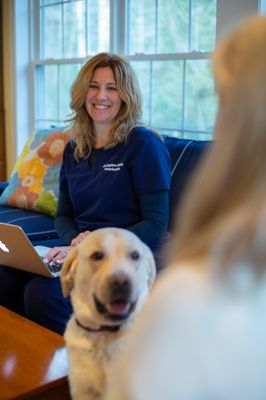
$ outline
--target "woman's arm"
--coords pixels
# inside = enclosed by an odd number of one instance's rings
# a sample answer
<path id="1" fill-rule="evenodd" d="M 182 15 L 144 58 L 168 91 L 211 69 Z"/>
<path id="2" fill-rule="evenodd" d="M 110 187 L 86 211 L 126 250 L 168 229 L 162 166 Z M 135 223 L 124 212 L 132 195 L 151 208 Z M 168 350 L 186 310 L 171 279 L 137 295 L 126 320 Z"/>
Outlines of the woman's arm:
<path id="1" fill-rule="evenodd" d="M 57 211 L 55 219 L 55 228 L 57 232 L 59 237 L 64 240 L 67 245 L 70 245 L 72 240 L 79 234 L 73 215 L 73 209 L 71 201 L 68 192 L 60 190 L 59 195 L 58 202 Z"/>
<path id="2" fill-rule="evenodd" d="M 71 201 L 67 192 L 60 189 L 58 201 L 57 211 L 55 219 L 55 227 L 59 237 L 63 239 L 67 246 L 61 246 L 52 248 L 45 256 L 45 262 L 63 262 L 67 256 L 72 246 L 76 246 L 79 242 L 77 238 L 79 235 L 73 216 L 73 209 Z"/>
<path id="3" fill-rule="evenodd" d="M 129 227 L 128 230 L 134 233 L 144 242 L 152 248 L 158 246 L 164 235 L 167 231 L 169 215 L 169 190 L 162 190 L 140 196 L 140 207 L 141 211 L 142 219 L 141 221 Z"/>
<path id="4" fill-rule="evenodd" d="M 140 220 L 135 224 L 128 227 L 129 231 L 130 230 L 138 236 L 156 253 L 163 244 L 163 239 L 167 238 L 167 231 L 169 215 L 169 195 L 171 176 L 171 161 L 169 153 L 165 144 L 162 139 L 148 129 L 140 127 L 134 129 L 127 143 L 128 149 L 128 157 L 129 161 L 127 166 L 130 177 L 130 180 L 135 192 L 138 196 L 138 206 L 140 210 Z"/>

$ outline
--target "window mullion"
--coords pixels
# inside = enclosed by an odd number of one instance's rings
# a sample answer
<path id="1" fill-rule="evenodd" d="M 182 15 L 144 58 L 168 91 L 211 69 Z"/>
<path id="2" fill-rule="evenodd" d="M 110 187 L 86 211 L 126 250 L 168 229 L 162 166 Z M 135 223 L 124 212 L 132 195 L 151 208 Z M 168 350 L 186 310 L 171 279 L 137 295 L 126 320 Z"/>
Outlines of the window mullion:
<path id="1" fill-rule="evenodd" d="M 124 38 L 124 42 L 123 46 L 124 46 L 122 55 L 123 54 L 128 54 L 129 52 L 129 48 L 130 28 L 129 17 L 130 19 L 129 10 L 129 6 L 128 1 L 130 0 L 122 0 L 123 2 L 123 13 L 122 17 L 124 22 L 123 27 L 121 27 L 120 33 L 123 37 Z"/>
<path id="2" fill-rule="evenodd" d="M 182 105 L 181 110 L 182 108 L 181 117 L 181 137 L 184 137 L 185 121 L 185 112 L 186 94 L 186 60 L 183 60 L 182 79 Z"/>
<path id="3" fill-rule="evenodd" d="M 41 30 L 42 32 L 44 28 L 43 19 L 43 12 L 40 12 L 41 8 L 40 7 L 40 0 L 31 0 L 30 3 L 30 17 L 29 15 L 30 23 L 30 58 L 31 60 L 35 59 L 39 59 L 41 58 L 41 54 L 43 54 L 43 46 L 41 42 Z"/>
<path id="4" fill-rule="evenodd" d="M 153 72 L 153 63 L 151 60 L 149 64 L 150 64 L 149 72 L 150 76 L 149 83 L 149 124 L 151 127 L 152 121 L 152 94 Z"/>
<path id="5" fill-rule="evenodd" d="M 126 21 L 127 15 L 126 10 L 126 6 L 127 0 L 110 0 L 110 51 L 115 53 L 126 54 L 127 47 L 126 30 Z"/>
<path id="6" fill-rule="evenodd" d="M 158 22 L 159 17 L 158 2 L 158 0 L 156 0 L 155 3 L 155 9 L 156 7 L 155 12 L 155 52 L 158 53 L 158 26 L 159 20 Z"/>
<path id="7" fill-rule="evenodd" d="M 62 50 L 62 58 L 65 58 L 65 40 L 64 29 L 65 31 L 64 22 L 64 7 L 62 2 L 61 4 L 61 21 L 62 37 L 62 44 L 61 42 Z"/>
<path id="8" fill-rule="evenodd" d="M 85 55 L 87 56 L 89 52 L 88 39 L 89 35 L 88 34 L 88 6 L 89 8 L 88 4 L 88 0 L 85 0 Z"/>
<path id="9" fill-rule="evenodd" d="M 110 51 L 113 52 L 115 51 L 116 45 L 116 31 L 117 27 L 116 26 L 116 4 L 116 0 L 110 0 Z"/>
<path id="10" fill-rule="evenodd" d="M 189 0 L 189 21 L 188 38 L 188 47 L 190 53 L 192 50 L 192 0 Z"/>
<path id="11" fill-rule="evenodd" d="M 61 90 L 60 79 L 60 69 L 61 65 L 59 63 L 57 66 L 57 111 L 56 113 L 58 122 L 60 119 L 60 96 L 61 98 L 60 94 Z"/>
<path id="12" fill-rule="evenodd" d="M 37 67 L 36 70 L 33 64 L 32 69 L 35 69 L 34 80 L 35 90 L 35 91 L 34 95 L 36 100 L 35 113 L 35 120 L 38 121 L 47 117 L 42 114 L 46 109 L 46 98 L 44 94 L 45 94 L 45 84 L 44 86 L 45 80 L 45 74 L 43 66 Z"/>

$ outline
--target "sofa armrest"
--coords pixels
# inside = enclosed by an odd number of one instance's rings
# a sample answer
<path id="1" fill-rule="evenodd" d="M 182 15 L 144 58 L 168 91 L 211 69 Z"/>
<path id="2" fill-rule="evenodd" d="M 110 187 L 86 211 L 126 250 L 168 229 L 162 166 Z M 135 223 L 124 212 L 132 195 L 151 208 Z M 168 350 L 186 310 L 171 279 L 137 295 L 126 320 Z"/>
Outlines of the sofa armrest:
<path id="1" fill-rule="evenodd" d="M 170 201 L 169 216 L 169 230 L 171 231 L 177 217 L 179 204 L 182 196 L 185 191 L 187 184 L 191 177 L 192 173 L 196 168 L 199 161 L 206 150 L 212 142 L 210 141 L 206 141 L 182 139 L 167 136 L 163 136 L 164 140 L 167 146 L 172 162 L 172 169 L 171 184 L 169 196 Z"/>
<path id="2" fill-rule="evenodd" d="M 0 182 L 0 195 L 1 195 L 4 189 L 8 186 L 8 182 Z"/>

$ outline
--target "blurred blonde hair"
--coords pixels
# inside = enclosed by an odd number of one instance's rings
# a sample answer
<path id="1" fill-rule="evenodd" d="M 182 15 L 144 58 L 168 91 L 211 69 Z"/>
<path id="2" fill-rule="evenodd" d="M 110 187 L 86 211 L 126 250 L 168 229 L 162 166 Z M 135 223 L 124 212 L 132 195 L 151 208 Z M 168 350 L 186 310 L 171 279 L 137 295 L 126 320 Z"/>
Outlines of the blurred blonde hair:
<path id="1" fill-rule="evenodd" d="M 199 257 L 207 255 L 218 238 L 229 233 L 234 224 L 234 215 L 238 216 L 238 223 L 230 243 L 223 247 L 226 260 L 230 262 L 237 258 L 245 256 L 249 251 L 256 234 L 257 225 L 266 202 L 266 17 L 253 16 L 234 32 L 218 44 L 213 63 L 216 86 L 220 104 L 214 133 L 215 141 L 201 162 L 200 166 L 193 176 L 188 189 L 183 198 L 170 250 L 170 263 L 181 259 Z M 264 246 L 266 258 L 266 242 Z"/>
<path id="2" fill-rule="evenodd" d="M 94 73 L 95 69 L 103 67 L 110 67 L 113 71 L 117 87 L 117 91 L 122 101 L 122 105 L 112 128 L 112 141 L 107 146 L 111 146 L 125 140 L 131 129 L 135 126 L 140 124 L 142 103 L 141 98 L 141 94 L 138 82 L 134 72 L 127 59 L 119 55 L 108 53 L 100 53 L 88 60 L 81 69 L 71 87 L 71 101 L 70 106 L 73 112 L 72 116 L 69 119 L 76 143 L 75 154 L 76 159 L 88 156 L 94 143 L 94 136 L 92 120 L 86 109 L 85 102 L 85 98 L 92 78 Z"/>

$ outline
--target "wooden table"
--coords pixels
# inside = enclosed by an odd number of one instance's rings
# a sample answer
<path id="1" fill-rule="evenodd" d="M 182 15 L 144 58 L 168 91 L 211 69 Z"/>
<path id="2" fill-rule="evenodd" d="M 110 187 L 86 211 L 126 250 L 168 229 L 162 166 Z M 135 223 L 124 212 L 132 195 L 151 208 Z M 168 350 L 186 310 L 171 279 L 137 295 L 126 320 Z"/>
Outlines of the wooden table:
<path id="1" fill-rule="evenodd" d="M 70 400 L 69 390 L 67 376 L 67 359 L 66 350 L 63 337 L 8 310 L 0 306 L 0 400 L 22 400 L 26 399 L 31 400 Z"/>

